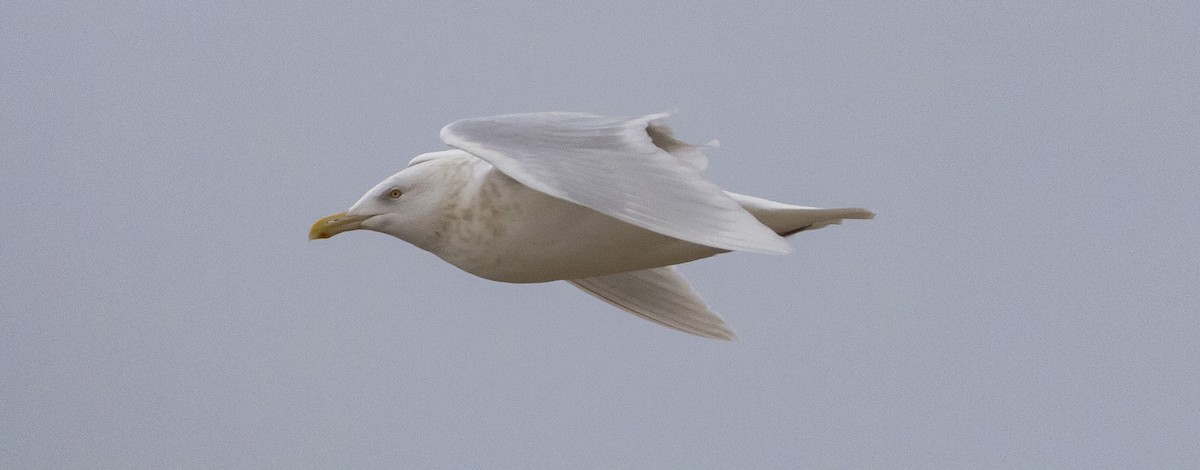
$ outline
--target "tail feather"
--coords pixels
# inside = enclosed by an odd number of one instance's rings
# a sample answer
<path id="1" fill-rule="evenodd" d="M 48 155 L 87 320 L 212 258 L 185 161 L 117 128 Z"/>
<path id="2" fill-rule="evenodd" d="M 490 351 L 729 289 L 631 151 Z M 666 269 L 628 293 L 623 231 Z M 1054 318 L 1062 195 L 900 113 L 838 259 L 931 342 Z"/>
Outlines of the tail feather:
<path id="1" fill-rule="evenodd" d="M 873 219 L 875 214 L 868 210 L 860 208 L 833 208 L 829 209 L 790 205 L 750 196 L 727 192 L 727 194 L 765 225 L 769 227 L 778 234 L 785 237 L 804 231 L 821 228 L 833 224 L 839 224 L 845 219 Z"/>

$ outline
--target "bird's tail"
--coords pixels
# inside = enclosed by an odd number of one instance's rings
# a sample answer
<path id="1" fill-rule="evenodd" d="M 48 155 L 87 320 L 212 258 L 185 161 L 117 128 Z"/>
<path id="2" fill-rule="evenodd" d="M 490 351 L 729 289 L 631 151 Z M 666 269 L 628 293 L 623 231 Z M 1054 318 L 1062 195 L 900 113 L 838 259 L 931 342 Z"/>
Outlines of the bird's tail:
<path id="1" fill-rule="evenodd" d="M 726 193 L 761 222 L 769 227 L 782 236 L 786 237 L 803 231 L 821 228 L 833 224 L 840 224 L 843 219 L 872 219 L 876 215 L 868 210 L 860 208 L 835 208 L 829 209 L 790 205 L 750 196 L 727 192 Z"/>

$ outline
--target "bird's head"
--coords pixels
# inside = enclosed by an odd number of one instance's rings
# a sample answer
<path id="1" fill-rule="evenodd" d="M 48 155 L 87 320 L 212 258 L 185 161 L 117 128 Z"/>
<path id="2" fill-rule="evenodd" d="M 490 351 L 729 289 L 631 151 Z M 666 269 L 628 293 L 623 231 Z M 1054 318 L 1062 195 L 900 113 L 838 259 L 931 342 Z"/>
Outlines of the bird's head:
<path id="1" fill-rule="evenodd" d="M 437 218 L 432 216 L 439 208 L 444 190 L 437 178 L 431 177 L 431 169 L 437 164 L 424 164 L 434 160 L 429 153 L 415 158 L 408 167 L 382 181 L 365 194 L 349 210 L 322 218 L 311 225 L 309 240 L 329 238 L 343 232 L 364 229 L 389 234 L 420 246 L 433 232 L 430 226 Z"/>

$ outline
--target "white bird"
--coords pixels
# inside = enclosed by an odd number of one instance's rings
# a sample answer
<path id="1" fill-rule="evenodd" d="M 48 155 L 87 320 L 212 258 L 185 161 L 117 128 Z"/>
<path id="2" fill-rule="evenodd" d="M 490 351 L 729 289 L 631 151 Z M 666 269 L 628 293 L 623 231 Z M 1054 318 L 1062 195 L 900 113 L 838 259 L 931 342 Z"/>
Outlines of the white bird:
<path id="1" fill-rule="evenodd" d="M 672 266 L 734 250 L 778 254 L 792 251 L 783 237 L 850 219 L 873 219 L 873 212 L 857 208 L 825 209 L 790 205 L 724 191 L 700 176 L 708 162 L 698 146 L 678 141 L 665 123 L 666 113 L 632 118 L 602 117 L 588 114 L 552 112 L 496 116 L 455 121 L 442 129 L 440 138 L 455 149 L 419 155 L 404 169 L 379 183 L 346 211 L 320 219 L 310 229 L 310 239 L 328 238 L 345 231 L 365 229 L 392 235 L 428 251 L 471 274 L 500 282 L 525 283 L 564 280 L 619 308 L 674 329 L 710 338 L 731 340 L 735 335 L 697 295 Z"/>

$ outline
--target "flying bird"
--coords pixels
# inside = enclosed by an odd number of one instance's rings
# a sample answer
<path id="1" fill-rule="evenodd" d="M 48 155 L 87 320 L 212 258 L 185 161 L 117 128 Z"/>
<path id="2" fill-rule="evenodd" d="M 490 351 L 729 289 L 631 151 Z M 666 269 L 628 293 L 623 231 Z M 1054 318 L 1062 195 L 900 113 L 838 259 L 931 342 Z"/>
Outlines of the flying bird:
<path id="1" fill-rule="evenodd" d="M 580 113 L 546 112 L 465 119 L 446 125 L 439 135 L 452 149 L 419 155 L 404 169 L 377 184 L 346 211 L 320 219 L 310 229 L 310 239 L 324 239 L 346 231 L 365 229 L 392 235 L 428 251 L 467 272 L 491 280 L 514 283 L 531 283 L 563 280 L 623 310 L 674 329 L 704 337 L 729 340 L 735 337 L 731 329 L 702 301 L 673 266 L 733 250 L 782 255 L 792 250 L 783 237 L 852 219 L 871 219 L 875 214 L 860 208 L 827 209 L 790 205 L 725 191 L 701 177 L 708 161 L 700 150 L 711 145 L 692 145 L 676 139 L 663 114 L 631 118 L 598 116 Z"/>

